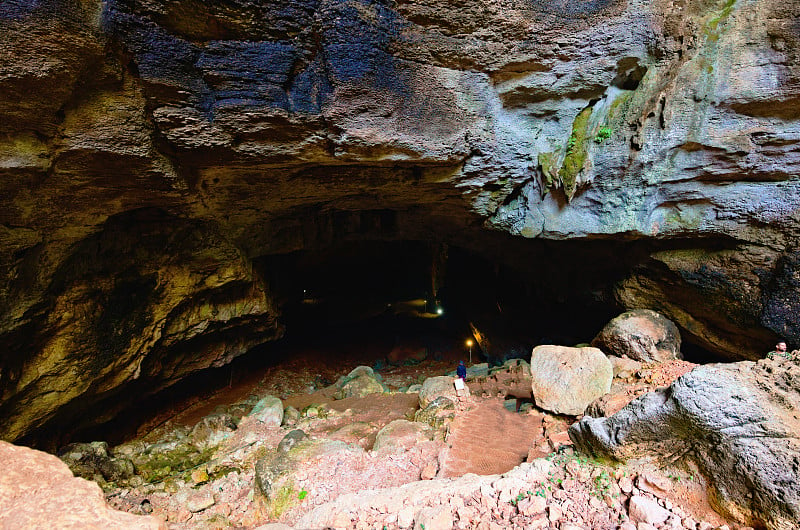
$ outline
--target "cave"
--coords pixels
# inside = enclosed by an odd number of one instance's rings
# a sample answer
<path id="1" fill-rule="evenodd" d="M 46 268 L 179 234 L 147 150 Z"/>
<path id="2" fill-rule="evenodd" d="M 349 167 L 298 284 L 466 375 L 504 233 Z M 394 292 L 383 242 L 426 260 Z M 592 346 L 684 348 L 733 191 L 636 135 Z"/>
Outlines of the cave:
<path id="1" fill-rule="evenodd" d="M 800 167 L 797 8 L 770 0 L 638 3 L 616 1 L 444 2 L 437 0 L 81 0 L 0 2 L 0 432 L 0 457 L 22 459 L 0 487 L 0 502 L 17 480 L 57 478 L 62 461 L 105 493 L 105 500 L 142 523 L 255 528 L 269 521 L 335 527 L 437 528 L 484 528 L 489 518 L 511 528 L 544 524 L 615 528 L 651 500 L 676 506 L 695 498 L 694 515 L 718 526 L 733 522 L 755 528 L 788 528 L 799 519 L 795 355 L 800 357 Z M 447 508 L 420 505 L 396 489 L 389 500 L 372 491 L 386 487 L 437 488 L 445 484 L 472 488 Z M 635 490 L 604 461 L 657 460 L 667 453 L 676 457 L 654 469 L 628 468 Z M 597 512 L 571 513 L 548 486 Z M 661 496 L 665 470 L 686 480 Z M 49 457 L 25 446 L 57 454 L 52 473 L 36 473 Z M 375 505 L 342 508 L 349 493 Z M 56 491 L 37 482 L 29 491 Z M 787 481 L 775 470 L 794 470 Z"/>
<path id="2" fill-rule="evenodd" d="M 454 368 L 459 360 L 498 366 L 511 359 L 529 359 L 531 350 L 538 344 L 588 345 L 607 322 L 624 310 L 615 297 L 613 288 L 661 247 L 683 246 L 672 241 L 665 245 L 636 242 L 503 242 L 503 250 L 493 255 L 440 242 L 400 240 L 351 240 L 339 244 L 253 258 L 253 269 L 276 302 L 278 334 L 265 339 L 259 333 L 262 324 L 255 319 L 255 332 L 246 322 L 211 339 L 202 337 L 180 347 L 201 355 L 202 349 L 237 334 L 253 337 L 253 345 L 223 365 L 199 369 L 161 389 L 158 379 L 131 382 L 133 399 L 115 392 L 91 405 L 81 401 L 65 408 L 54 420 L 22 438 L 19 442 L 52 450 L 73 442 L 100 439 L 119 444 L 147 425 L 219 390 L 252 381 L 270 367 L 299 358 L 312 362 L 340 366 L 371 366 L 378 370 L 387 366 L 417 362 L 409 354 L 424 352 L 423 357 L 446 361 Z M 101 332 L 110 321 L 128 335 L 134 331 L 136 306 L 154 287 L 152 278 L 117 277 L 118 284 L 104 303 L 124 316 L 103 313 L 99 320 Z M 139 212 L 119 218 L 126 228 L 135 225 L 139 231 L 149 222 L 159 227 L 176 221 L 162 212 Z M 698 363 L 720 360 L 718 356 L 697 344 L 683 343 L 683 358 Z M 706 249 L 725 248 L 726 241 L 703 242 Z M 84 275 L 87 264 L 82 253 L 79 269 Z M 113 244 L 122 242 L 114 228 Z M 120 250 L 111 248 L 100 253 L 110 255 Z M 334 382 L 323 378 L 318 385 L 329 385 Z M 102 348 L 113 347 L 103 339 Z M 500 234 L 485 237 L 501 239 Z M 143 239 L 135 243 L 142 249 Z"/>

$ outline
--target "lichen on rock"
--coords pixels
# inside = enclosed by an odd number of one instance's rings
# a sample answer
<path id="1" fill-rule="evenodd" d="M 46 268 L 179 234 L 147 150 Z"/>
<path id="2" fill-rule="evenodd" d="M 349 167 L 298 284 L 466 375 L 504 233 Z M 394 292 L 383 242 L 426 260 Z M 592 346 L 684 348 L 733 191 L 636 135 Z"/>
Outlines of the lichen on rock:
<path id="1" fill-rule="evenodd" d="M 560 182 L 568 201 L 572 200 L 576 192 L 578 183 L 578 176 L 583 171 L 587 158 L 587 153 L 589 146 L 589 121 L 593 110 L 591 106 L 584 109 L 578 114 L 573 123 L 571 133 L 567 141 L 566 148 L 566 153 L 561 167 L 558 173 Z"/>

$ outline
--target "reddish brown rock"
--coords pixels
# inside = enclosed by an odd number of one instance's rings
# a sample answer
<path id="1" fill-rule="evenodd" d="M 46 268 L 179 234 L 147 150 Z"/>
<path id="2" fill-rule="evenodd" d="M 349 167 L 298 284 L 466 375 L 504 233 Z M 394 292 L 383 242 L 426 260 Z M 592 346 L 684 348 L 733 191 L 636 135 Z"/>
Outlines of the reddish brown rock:
<path id="1" fill-rule="evenodd" d="M 156 517 L 134 515 L 114 510 L 107 505 L 100 487 L 95 483 L 73 476 L 67 466 L 56 457 L 43 452 L 0 441 L 0 456 L 4 469 L 0 477 L 0 527 L 19 530 L 46 528 L 93 530 L 158 530 L 165 529 L 166 525 Z"/>

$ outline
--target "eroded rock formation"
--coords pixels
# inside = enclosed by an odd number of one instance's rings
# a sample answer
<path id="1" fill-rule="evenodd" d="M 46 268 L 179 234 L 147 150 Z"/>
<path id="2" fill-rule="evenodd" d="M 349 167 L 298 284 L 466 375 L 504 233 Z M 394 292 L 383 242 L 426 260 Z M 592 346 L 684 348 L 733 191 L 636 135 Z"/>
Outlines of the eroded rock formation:
<path id="1" fill-rule="evenodd" d="M 795 528 L 800 514 L 797 485 L 800 481 L 800 445 L 797 438 L 798 427 L 797 406 L 800 389 L 798 376 L 800 369 L 793 359 L 766 360 L 701 366 L 676 380 L 670 387 L 640 397 L 609 418 L 585 418 L 570 428 L 570 437 L 582 452 L 621 461 L 644 457 L 673 462 L 684 457 L 694 460 L 709 479 L 712 501 L 719 511 L 745 524 L 779 530 Z"/>
<path id="2" fill-rule="evenodd" d="M 625 356 L 635 361 L 652 362 L 662 362 L 680 358 L 681 354 L 680 350 L 681 340 L 680 334 L 675 324 L 658 313 L 653 311 L 640 309 L 626 312 L 610 321 L 593 340 L 592 344 L 611 355 L 621 357 Z"/>
<path id="3" fill-rule="evenodd" d="M 796 245 L 800 223 L 800 136 L 797 5 L 776 0 L 535 2 L 314 0 L 198 2 L 194 0 L 12 1 L 0 5 L 0 139 L 0 434 L 11 440 L 75 422 L 100 422 L 130 398 L 157 391 L 194 370 L 224 363 L 253 345 L 281 335 L 273 288 L 252 266 L 257 258 L 349 240 L 424 240 L 463 246 L 520 266 L 535 281 L 552 282 L 523 257 L 537 240 L 631 240 L 626 266 L 635 265 L 615 289 L 621 306 L 658 309 L 679 325 L 684 339 L 725 357 L 754 358 L 779 335 L 799 343 Z M 555 264 L 556 283 L 574 289 L 571 279 L 603 266 L 586 260 L 565 271 Z M 544 269 L 553 246 L 535 253 Z M 86 408 L 102 404 L 103 415 L 83 415 Z"/>
<path id="4" fill-rule="evenodd" d="M 111 509 L 106 503 L 101 489 L 96 483 L 80 478 L 74 477 L 69 468 L 55 456 L 31 449 L 0 441 L 0 454 L 7 466 L 0 480 L 0 496 L 3 506 L 0 522 L 5 528 L 37 528 L 46 527 L 61 528 L 110 529 L 162 530 L 167 527 L 159 518 L 139 516 Z"/>

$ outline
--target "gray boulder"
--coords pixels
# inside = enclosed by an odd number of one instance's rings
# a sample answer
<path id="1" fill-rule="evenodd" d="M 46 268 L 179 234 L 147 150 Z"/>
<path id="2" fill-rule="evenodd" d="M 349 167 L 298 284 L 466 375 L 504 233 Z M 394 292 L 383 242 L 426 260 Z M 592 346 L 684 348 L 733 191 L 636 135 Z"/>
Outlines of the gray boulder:
<path id="1" fill-rule="evenodd" d="M 284 409 L 283 424 L 287 426 L 291 426 L 295 425 L 301 416 L 300 412 L 295 407 L 289 406 Z"/>
<path id="2" fill-rule="evenodd" d="M 295 429 L 286 434 L 278 445 L 277 448 L 278 453 L 284 453 L 289 451 L 299 442 L 308 438 L 308 436 L 303 430 L 299 429 Z"/>
<path id="3" fill-rule="evenodd" d="M 726 515 L 744 524 L 775 530 L 795 529 L 800 516 L 800 418 L 800 367 L 788 359 L 700 366 L 678 379 L 668 388 L 639 397 L 610 418 L 584 418 L 568 430 L 570 437 L 580 451 L 591 455 L 623 461 L 633 458 L 674 458 L 679 454 L 694 459 L 709 480 L 714 504 Z"/>
<path id="4" fill-rule="evenodd" d="M 380 374 L 376 374 L 372 368 L 367 366 L 358 366 L 346 376 L 341 377 L 336 383 L 338 390 L 335 394 L 336 399 L 342 399 L 352 397 L 363 397 L 371 394 L 384 392 L 385 390 Z"/>
<path id="5" fill-rule="evenodd" d="M 75 443 L 67 445 L 58 452 L 59 458 L 66 463 L 75 476 L 98 481 L 99 477 L 110 482 L 118 482 L 131 478 L 135 473 L 134 463 L 127 458 L 111 456 L 107 442 L 93 442 L 89 443 Z"/>
<path id="6" fill-rule="evenodd" d="M 544 409 L 558 414 L 575 415 L 583 414 L 589 404 L 610 391 L 613 375 L 611 363 L 599 349 L 590 347 L 578 348 L 549 345 L 542 345 L 534 348 L 530 365 L 532 394 L 537 406 Z"/>
<path id="7" fill-rule="evenodd" d="M 238 425 L 234 417 L 226 413 L 214 414 L 206 416 L 197 423 L 192 429 L 189 435 L 191 443 L 200 450 L 208 449 L 218 445 L 232 434 L 237 429 Z"/>
<path id="8" fill-rule="evenodd" d="M 342 398 L 355 397 L 364 397 L 371 394 L 381 393 L 385 390 L 382 384 L 374 378 L 366 375 L 361 375 L 347 382 L 342 389 Z"/>
<path id="9" fill-rule="evenodd" d="M 273 396 L 266 396 L 257 402 L 250 412 L 249 416 L 260 423 L 280 427 L 283 422 L 284 416 L 284 409 L 282 401 L 278 398 Z"/>
<path id="10" fill-rule="evenodd" d="M 645 362 L 663 362 L 681 357 L 680 349 L 681 341 L 679 330 L 673 322 L 657 312 L 646 309 L 636 309 L 624 313 L 611 320 L 592 341 L 592 345 L 612 355 L 621 356 L 625 355 L 634 360 Z"/>
<path id="11" fill-rule="evenodd" d="M 455 405 L 454 401 L 444 396 L 440 396 L 431 402 L 423 409 L 417 410 L 413 421 L 425 423 L 434 428 L 439 428 L 453 420 L 455 416 Z"/>

